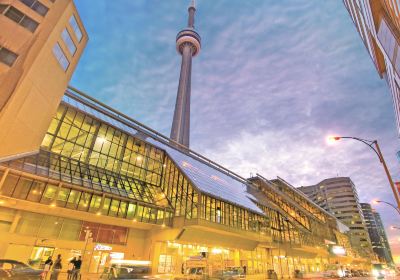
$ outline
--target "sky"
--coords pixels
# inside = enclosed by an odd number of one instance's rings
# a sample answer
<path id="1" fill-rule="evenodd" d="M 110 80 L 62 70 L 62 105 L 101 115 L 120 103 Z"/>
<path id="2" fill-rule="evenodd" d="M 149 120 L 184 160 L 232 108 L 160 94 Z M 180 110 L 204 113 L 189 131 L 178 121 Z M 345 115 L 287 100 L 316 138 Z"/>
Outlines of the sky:
<path id="1" fill-rule="evenodd" d="M 349 176 L 356 185 L 361 202 L 371 202 L 374 198 L 394 202 L 387 179 L 380 163 L 374 152 L 360 142 L 348 140 L 329 146 L 325 140 L 328 135 L 355 136 L 378 141 L 394 178 L 399 180 L 399 163 L 394 154 L 400 149 L 391 96 L 386 82 L 380 79 L 368 54 L 342 2 L 333 0 L 248 0 L 198 0 L 195 26 L 202 38 L 202 51 L 193 60 L 191 114 L 191 149 L 219 163 L 246 178 L 257 173 L 271 179 L 281 177 L 297 187 L 315 184 L 326 178 L 341 176 Z M 76 5 L 89 35 L 89 42 L 71 82 L 72 85 L 167 136 L 170 132 L 178 83 L 181 58 L 175 50 L 175 36 L 187 23 L 187 0 L 123 0 L 113 1 L 97 0 L 94 6 L 92 0 L 78 0 Z M 393 250 L 400 256 L 400 233 L 389 229 L 390 225 L 400 226 L 399 218 L 394 210 L 383 205 L 376 205 L 376 209 L 381 213 Z"/>

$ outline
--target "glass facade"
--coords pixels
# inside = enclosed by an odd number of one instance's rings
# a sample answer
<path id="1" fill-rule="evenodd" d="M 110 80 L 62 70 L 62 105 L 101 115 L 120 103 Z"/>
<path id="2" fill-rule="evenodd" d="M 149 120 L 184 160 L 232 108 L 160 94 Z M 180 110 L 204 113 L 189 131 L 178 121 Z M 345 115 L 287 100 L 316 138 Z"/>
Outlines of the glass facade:
<path id="1" fill-rule="evenodd" d="M 0 191 L 0 196 L 42 204 L 38 211 L 45 209 L 67 209 L 87 213 L 84 217 L 92 217 L 91 222 L 26 212 L 14 228 L 17 234 L 64 240 L 85 241 L 85 230 L 90 230 L 94 242 L 109 244 L 126 245 L 132 232 L 132 242 L 143 242 L 146 230 L 151 225 L 176 228 L 182 220 L 188 220 L 182 224 L 192 228 L 184 236 L 199 241 L 203 237 L 196 237 L 196 229 L 207 230 L 207 222 L 222 226 L 213 228 L 220 233 L 228 232 L 226 244 L 230 243 L 229 236 L 235 236 L 241 245 L 232 244 L 233 248 L 220 248 L 205 244 L 184 244 L 175 239 L 160 239 L 155 264 L 158 273 L 179 273 L 192 263 L 182 258 L 183 254 L 197 262 L 200 256 L 213 264 L 212 270 L 223 269 L 234 266 L 246 268 L 248 274 L 264 274 L 274 269 L 280 275 L 294 275 L 294 270 L 315 271 L 324 267 L 326 260 L 320 258 L 318 266 L 313 264 L 316 254 L 305 261 L 292 252 L 296 248 L 307 250 L 326 248 L 326 240 L 339 242 L 335 236 L 336 225 L 332 224 L 331 217 L 281 180 L 265 182 L 258 177 L 246 180 L 201 157 L 173 148 L 155 136 L 141 130 L 137 124 L 84 100 L 68 95 L 75 104 L 64 98 L 45 135 L 39 153 L 1 164 L 0 177 L 8 167 L 8 171 Z M 0 214 L 0 231 L 9 232 L 14 219 Z M 118 226 L 95 223 L 97 216 L 112 217 Z M 122 227 L 124 222 L 129 222 L 132 229 Z M 251 247 L 262 242 L 266 247 Z M 162 238 L 173 238 L 167 235 Z"/>
<path id="2" fill-rule="evenodd" d="M 248 231 L 266 233 L 268 229 L 268 221 L 267 217 L 252 212 L 232 204 L 206 195 L 202 195 L 201 200 L 201 209 L 200 218 L 216 223 L 226 225 L 230 227 L 237 228 Z"/>
<path id="3" fill-rule="evenodd" d="M 20 175 L 9 174 L 6 178 L 4 185 L 0 192 L 1 195 L 43 204 L 53 207 L 59 207 L 88 212 L 95 214 L 121 218 L 154 224 L 167 225 L 172 225 L 172 210 L 160 207 L 156 207 L 109 196 L 91 192 L 90 190 L 84 191 L 73 186 L 51 183 L 24 177 Z"/>
<path id="4" fill-rule="evenodd" d="M 128 235 L 128 229 L 123 227 L 106 225 L 104 224 L 84 222 L 79 220 L 63 218 L 56 216 L 44 215 L 28 212 L 21 212 L 18 224 L 15 230 L 15 233 L 40 238 L 46 238 L 85 241 L 85 230 L 91 230 L 92 234 L 93 242 L 124 245 L 126 242 Z M 0 224 L 6 223 L 10 223 L 8 217 L 11 216 L 15 216 L 15 210 L 11 210 L 0 206 Z"/>

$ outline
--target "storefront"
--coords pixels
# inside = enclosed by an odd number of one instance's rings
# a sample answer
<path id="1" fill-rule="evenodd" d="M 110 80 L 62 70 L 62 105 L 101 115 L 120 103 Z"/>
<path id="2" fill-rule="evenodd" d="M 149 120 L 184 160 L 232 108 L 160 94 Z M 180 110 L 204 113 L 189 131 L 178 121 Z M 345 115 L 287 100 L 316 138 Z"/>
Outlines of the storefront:
<path id="1" fill-rule="evenodd" d="M 153 260 L 153 271 L 158 274 L 169 274 L 178 275 L 187 274 L 195 268 L 199 271 L 200 270 L 205 274 L 214 275 L 223 270 L 239 269 L 243 273 L 252 278 L 265 277 L 269 274 L 275 272 L 278 277 L 289 278 L 293 278 L 297 270 L 306 273 L 322 271 L 328 262 L 327 258 L 318 257 L 309 259 L 298 256 L 290 256 L 290 252 L 286 251 L 263 247 L 258 247 L 253 250 L 249 250 L 221 247 L 210 246 L 202 244 L 182 243 L 169 241 L 165 242 L 157 242 L 155 245 L 155 256 Z"/>
<path id="2" fill-rule="evenodd" d="M 115 252 L 113 251 L 113 247 L 103 244 L 95 244 L 91 252 L 88 252 L 89 258 L 89 269 L 88 269 L 90 273 L 100 273 L 104 271 L 104 268 L 108 267 L 112 259 L 113 260 L 123 260 L 125 255 L 123 252 Z"/>

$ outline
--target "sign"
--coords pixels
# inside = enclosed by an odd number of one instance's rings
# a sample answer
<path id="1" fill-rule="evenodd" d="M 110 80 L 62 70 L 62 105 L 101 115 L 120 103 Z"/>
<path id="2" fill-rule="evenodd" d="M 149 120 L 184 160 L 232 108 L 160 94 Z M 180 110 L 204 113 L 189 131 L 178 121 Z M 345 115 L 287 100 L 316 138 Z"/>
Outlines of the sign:
<path id="1" fill-rule="evenodd" d="M 110 246 L 105 245 L 101 244 L 96 244 L 94 248 L 95 251 L 111 251 L 112 249 L 112 247 Z"/>
<path id="2" fill-rule="evenodd" d="M 332 246 L 332 253 L 338 256 L 344 256 L 346 255 L 346 251 L 345 248 L 344 248 L 341 246 Z"/>
<path id="3" fill-rule="evenodd" d="M 124 259 L 124 253 L 117 252 L 113 252 L 111 253 L 110 254 L 110 258 L 115 259 Z"/>

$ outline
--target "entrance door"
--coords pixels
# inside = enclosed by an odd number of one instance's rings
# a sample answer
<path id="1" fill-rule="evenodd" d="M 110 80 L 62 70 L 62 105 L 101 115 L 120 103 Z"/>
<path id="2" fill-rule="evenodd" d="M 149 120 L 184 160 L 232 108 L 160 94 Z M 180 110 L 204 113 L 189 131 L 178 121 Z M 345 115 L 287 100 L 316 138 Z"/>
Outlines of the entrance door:
<path id="1" fill-rule="evenodd" d="M 44 264 L 48 257 L 53 256 L 54 250 L 56 248 L 52 247 L 47 247 L 35 246 L 33 249 L 29 262 L 30 265 L 36 268 L 42 269 L 44 268 Z"/>

